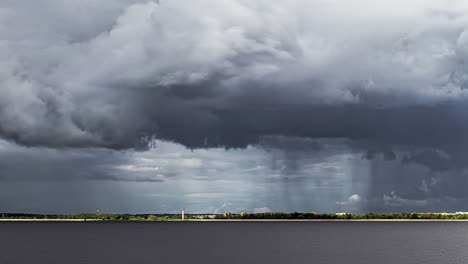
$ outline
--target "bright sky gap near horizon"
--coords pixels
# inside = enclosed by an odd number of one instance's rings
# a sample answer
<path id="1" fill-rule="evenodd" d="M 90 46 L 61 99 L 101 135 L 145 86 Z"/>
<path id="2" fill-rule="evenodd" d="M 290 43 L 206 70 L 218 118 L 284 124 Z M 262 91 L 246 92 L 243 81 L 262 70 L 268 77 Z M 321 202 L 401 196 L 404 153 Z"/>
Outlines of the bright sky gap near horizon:
<path id="1" fill-rule="evenodd" d="M 445 212 L 468 211 L 468 20 L 468 2 L 460 0 L 354 0 L 191 0 L 106 0 L 94 1 L 72 0 L 1 0 L 0 5 L 0 212 L 47 213 L 61 214 L 99 211 L 113 213 L 174 213 L 184 207 L 188 213 L 295 211 L 332 213 L 401 212 Z"/>

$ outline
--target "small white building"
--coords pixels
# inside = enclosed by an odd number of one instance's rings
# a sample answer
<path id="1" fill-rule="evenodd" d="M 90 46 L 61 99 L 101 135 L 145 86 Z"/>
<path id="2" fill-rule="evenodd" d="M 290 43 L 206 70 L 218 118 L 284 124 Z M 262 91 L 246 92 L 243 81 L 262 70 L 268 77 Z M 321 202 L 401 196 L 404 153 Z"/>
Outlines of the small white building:
<path id="1" fill-rule="evenodd" d="M 337 213 L 334 215 L 339 215 L 340 216 L 349 214 L 347 213 Z"/>

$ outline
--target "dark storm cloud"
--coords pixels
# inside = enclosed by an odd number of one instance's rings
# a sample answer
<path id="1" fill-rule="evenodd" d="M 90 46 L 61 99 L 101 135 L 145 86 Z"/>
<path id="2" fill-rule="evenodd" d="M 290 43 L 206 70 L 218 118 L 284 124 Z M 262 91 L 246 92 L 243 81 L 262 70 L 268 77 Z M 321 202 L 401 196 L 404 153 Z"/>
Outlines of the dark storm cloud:
<path id="1" fill-rule="evenodd" d="M 467 35 L 465 31 L 464 3 L 458 2 L 448 9 L 441 1 L 422 4 L 418 2 L 409 4 L 406 12 L 399 12 L 402 3 L 385 4 L 388 12 L 381 18 L 376 14 L 355 10 L 356 16 L 341 16 L 341 12 L 353 6 L 333 1 L 328 5 L 317 2 L 300 1 L 295 4 L 277 2 L 266 5 L 262 1 L 246 2 L 238 0 L 185 2 L 177 1 L 104 1 L 94 4 L 75 1 L 66 4 L 50 0 L 38 6 L 34 1 L 8 2 L 1 5 L 2 37 L 0 48 L 1 67 L 0 136 L 27 146 L 68 147 L 96 147 L 145 149 L 157 138 L 179 142 L 191 148 L 219 146 L 242 147 L 259 142 L 260 136 L 271 135 L 316 138 L 347 138 L 391 145 L 418 145 L 440 148 L 453 152 L 464 142 L 467 129 L 464 114 L 466 73 L 465 66 Z M 375 4 L 361 0 L 357 4 L 373 8 Z M 28 31 L 30 24 L 39 25 L 35 31 Z M 456 11 L 458 15 L 442 16 L 433 14 L 449 14 Z"/>
<path id="2" fill-rule="evenodd" d="M 452 165 L 450 161 L 450 157 L 439 152 L 434 150 L 425 150 L 403 158 L 403 162 L 408 163 L 413 163 L 420 164 L 429 168 L 434 171 L 438 172 L 442 172 L 451 169 Z"/>
<path id="3" fill-rule="evenodd" d="M 267 136 L 263 137 L 258 145 L 266 149 L 275 149 L 294 152 L 301 152 L 320 151 L 326 148 L 318 140 L 314 140 L 305 138 L 300 138 L 277 136 Z"/>

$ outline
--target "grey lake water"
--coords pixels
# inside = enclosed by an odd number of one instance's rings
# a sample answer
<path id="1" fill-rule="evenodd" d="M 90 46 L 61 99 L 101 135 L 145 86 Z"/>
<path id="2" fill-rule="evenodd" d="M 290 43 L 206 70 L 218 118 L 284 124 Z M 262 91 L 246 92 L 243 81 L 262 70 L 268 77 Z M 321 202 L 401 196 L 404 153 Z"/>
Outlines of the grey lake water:
<path id="1" fill-rule="evenodd" d="M 140 263 L 332 263 L 380 264 L 423 263 L 427 264 L 468 263 L 468 222 L 149 222 L 138 222 L 134 223 L 122 222 L 84 222 L 80 223 L 60 222 L 29 222 L 23 223 L 0 223 L 0 264 L 45 263 L 49 264 L 60 263 L 68 264 L 83 263 L 121 264 Z"/>

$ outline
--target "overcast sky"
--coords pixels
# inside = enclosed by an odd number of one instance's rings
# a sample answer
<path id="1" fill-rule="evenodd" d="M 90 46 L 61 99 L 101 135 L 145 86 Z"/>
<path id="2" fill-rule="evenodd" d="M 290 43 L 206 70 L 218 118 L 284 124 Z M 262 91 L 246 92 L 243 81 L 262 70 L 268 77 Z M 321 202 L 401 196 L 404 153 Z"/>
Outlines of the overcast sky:
<path id="1" fill-rule="evenodd" d="M 334 213 L 457 211 L 468 211 L 468 11 L 468 2 L 461 0 L 290 0 L 143 0 L 106 0 L 94 1 L 72 0 L 2 0 L 0 4 L 0 212 L 72 213 L 100 211 L 114 213 L 152 213 L 177 212 L 184 206 L 189 213 L 291 211 Z"/>

